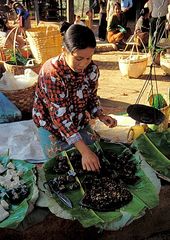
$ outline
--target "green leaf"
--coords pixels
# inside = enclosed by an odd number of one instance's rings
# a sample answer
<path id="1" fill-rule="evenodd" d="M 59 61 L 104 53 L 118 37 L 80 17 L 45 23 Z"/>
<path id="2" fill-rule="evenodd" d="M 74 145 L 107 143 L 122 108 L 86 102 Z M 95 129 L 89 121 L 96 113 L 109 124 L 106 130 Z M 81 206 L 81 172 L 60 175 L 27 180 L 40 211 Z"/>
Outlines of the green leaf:
<path id="1" fill-rule="evenodd" d="M 56 201 L 56 209 L 59 203 L 63 210 L 68 212 L 73 218 L 78 220 L 84 227 L 88 227 L 92 226 L 103 227 L 109 226 L 115 228 L 119 228 L 125 224 L 126 224 L 125 217 L 126 214 L 127 217 L 127 221 L 132 221 L 137 218 L 141 216 L 145 210 L 155 207 L 159 203 L 159 199 L 158 194 L 154 185 L 141 168 L 140 165 L 141 159 L 134 154 L 131 159 L 136 162 L 138 166 L 137 175 L 140 176 L 140 181 L 133 186 L 127 186 L 129 190 L 133 195 L 132 201 L 125 206 L 121 208 L 114 211 L 106 212 L 101 212 L 88 209 L 80 207 L 79 203 L 83 196 L 84 190 L 81 185 L 80 190 L 70 192 L 66 192 L 66 196 L 69 197 L 73 204 L 73 209 L 69 209 L 63 204 L 60 201 L 56 196 L 53 196 Z M 91 146 L 94 149 L 102 149 L 106 151 L 112 151 L 117 154 L 121 155 L 123 151 L 130 150 L 126 146 L 122 144 L 101 142 L 99 144 L 98 142 Z M 53 179 L 51 178 L 56 177 L 56 174 L 51 174 L 53 166 L 55 163 L 55 157 L 46 162 L 44 166 L 45 176 L 46 180 Z M 55 206 L 54 201 L 52 205 L 48 204 L 49 209 L 56 213 L 58 212 L 54 210 Z M 75 150 L 74 148 L 70 150 L 61 154 L 66 155 Z M 69 164 L 71 164 L 69 160 Z"/>
<path id="2" fill-rule="evenodd" d="M 170 160 L 165 156 L 170 156 L 170 131 L 166 131 L 162 133 L 156 133 L 156 132 L 144 134 L 142 135 L 133 142 L 132 147 L 135 147 L 138 151 L 142 159 L 143 159 L 155 170 L 163 175 L 167 177 L 170 177 Z"/>
<path id="3" fill-rule="evenodd" d="M 20 204 L 16 205 L 10 205 L 10 208 L 9 213 L 10 213 L 9 217 L 4 220 L 5 221 L 0 222 L 0 228 L 15 228 L 22 222 L 26 215 L 29 209 L 29 203 L 33 202 L 37 199 L 38 195 L 38 190 L 36 184 L 36 178 L 33 171 L 34 171 L 34 167 L 33 165 L 22 160 L 18 160 L 10 159 L 9 154 L 10 153 L 6 153 L 2 155 L 0 155 L 0 162 L 5 166 L 7 165 L 10 160 L 14 165 L 16 169 L 16 170 L 20 170 L 23 171 L 23 174 L 21 178 L 29 188 L 30 193 L 29 194 L 27 198 L 23 200 Z M 0 187 L 0 191 L 2 189 L 1 185 Z"/>

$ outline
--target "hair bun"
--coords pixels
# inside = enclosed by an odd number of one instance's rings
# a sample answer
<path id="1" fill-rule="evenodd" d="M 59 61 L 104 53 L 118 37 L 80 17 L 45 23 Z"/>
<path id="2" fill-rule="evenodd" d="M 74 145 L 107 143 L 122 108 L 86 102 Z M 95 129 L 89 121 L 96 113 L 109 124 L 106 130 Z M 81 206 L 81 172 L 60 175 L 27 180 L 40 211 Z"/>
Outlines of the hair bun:
<path id="1" fill-rule="evenodd" d="M 61 35 L 64 35 L 67 30 L 71 25 L 70 23 L 65 21 L 65 22 L 62 23 L 60 30 Z"/>

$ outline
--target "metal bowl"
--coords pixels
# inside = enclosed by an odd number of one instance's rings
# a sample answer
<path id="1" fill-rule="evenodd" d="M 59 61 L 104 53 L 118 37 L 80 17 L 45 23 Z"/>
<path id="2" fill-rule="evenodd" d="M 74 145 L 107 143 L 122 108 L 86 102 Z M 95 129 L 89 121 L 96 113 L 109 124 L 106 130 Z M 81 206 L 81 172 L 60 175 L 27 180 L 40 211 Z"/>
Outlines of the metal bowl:
<path id="1" fill-rule="evenodd" d="M 147 124 L 153 124 L 158 125 L 164 121 L 165 117 L 165 115 L 159 110 L 153 107 L 148 106 L 140 104 L 135 104 L 128 106 L 127 111 L 128 115 L 133 119 L 139 122 Z"/>

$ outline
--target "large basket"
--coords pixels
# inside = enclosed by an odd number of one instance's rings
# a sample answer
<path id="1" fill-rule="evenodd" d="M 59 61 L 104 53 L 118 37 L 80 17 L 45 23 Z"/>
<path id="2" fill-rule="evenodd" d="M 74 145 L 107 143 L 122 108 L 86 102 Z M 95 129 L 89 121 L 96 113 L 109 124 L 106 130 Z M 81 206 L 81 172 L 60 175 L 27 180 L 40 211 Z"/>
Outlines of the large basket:
<path id="1" fill-rule="evenodd" d="M 161 53 L 160 58 L 160 65 L 161 67 L 167 75 L 170 75 L 170 54 L 169 53 L 165 54 Z"/>
<path id="2" fill-rule="evenodd" d="M 31 69 L 30 68 L 35 72 L 36 72 L 38 75 L 41 67 L 41 64 L 37 64 L 33 66 L 17 65 L 10 64 L 10 61 L 6 61 L 5 63 L 4 61 L 4 66 L 6 70 L 7 71 L 13 73 L 15 75 L 21 75 L 25 73 L 23 72 L 27 69 Z"/>
<path id="3" fill-rule="evenodd" d="M 54 27 L 55 26 L 40 26 L 42 27 L 38 27 L 32 28 L 26 31 L 27 39 L 28 41 L 33 55 L 36 60 L 37 63 L 41 63 L 42 64 L 47 60 L 50 58 L 55 56 L 61 53 L 62 45 L 62 39 L 58 26 Z"/>
<path id="4" fill-rule="evenodd" d="M 131 46 L 131 50 L 128 56 L 127 55 L 123 55 L 119 60 L 119 67 L 120 71 L 123 76 L 127 76 L 130 78 L 137 78 L 141 76 L 144 72 L 146 70 L 148 59 L 148 54 L 147 54 L 145 46 L 141 38 L 135 34 L 133 34 L 130 38 L 128 42 L 126 44 L 126 48 L 125 46 L 124 53 L 127 49 L 127 48 Z M 140 53 L 139 50 L 139 45 L 143 46 L 144 50 L 144 53 Z M 135 50 L 136 48 L 136 52 Z"/>
<path id="5" fill-rule="evenodd" d="M 6 40 L 6 33 L 2 32 L 0 32 L 0 47 L 3 48 Z"/>
<path id="6" fill-rule="evenodd" d="M 35 84 L 32 86 L 24 89 L 18 90 L 0 90 L 3 94 L 4 93 L 9 100 L 14 103 L 21 112 L 31 113 L 32 111 L 34 97 L 36 84 Z"/>
<path id="7" fill-rule="evenodd" d="M 18 49 L 21 53 L 21 49 L 19 50 L 19 48 L 17 49 L 16 45 L 17 41 L 17 37 L 20 32 L 20 29 L 22 32 L 22 36 L 24 40 L 25 38 L 24 42 L 26 42 L 26 45 L 24 46 L 28 47 L 28 44 L 26 40 L 26 36 L 24 30 L 22 30 L 17 27 L 14 27 L 8 34 L 6 37 L 5 43 L 4 44 L 3 51 L 1 51 L 1 55 L 5 54 L 4 55 L 4 66 L 6 70 L 14 74 L 15 75 L 20 75 L 24 74 L 25 69 L 31 68 L 32 70 L 38 74 L 41 67 L 42 66 L 38 63 L 32 66 L 32 65 L 25 66 L 27 65 L 20 65 L 12 63 L 10 61 L 8 57 L 9 57 L 7 53 L 8 50 L 12 50 L 15 57 Z M 30 59 L 26 59 L 29 61 L 30 61 Z M 36 62 L 35 60 L 34 62 Z"/>
<path id="8" fill-rule="evenodd" d="M 119 60 L 119 68 L 123 76 L 127 76 L 133 78 L 137 78 L 141 76 L 144 72 L 146 70 L 148 58 L 146 55 L 133 55 L 132 58 L 125 56 L 121 57 Z"/>

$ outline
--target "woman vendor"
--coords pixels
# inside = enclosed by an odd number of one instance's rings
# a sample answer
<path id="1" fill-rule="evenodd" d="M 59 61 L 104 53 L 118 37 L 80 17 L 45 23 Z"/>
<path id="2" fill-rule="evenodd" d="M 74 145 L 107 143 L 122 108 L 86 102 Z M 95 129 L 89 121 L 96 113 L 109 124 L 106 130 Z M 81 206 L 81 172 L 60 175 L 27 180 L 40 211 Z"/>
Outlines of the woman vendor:
<path id="1" fill-rule="evenodd" d="M 130 36 L 130 29 L 126 28 L 127 22 L 127 20 L 124 14 L 121 10 L 121 6 L 119 2 L 116 2 L 113 7 L 113 14 L 109 17 L 107 29 L 107 38 L 109 43 L 113 43 L 114 45 L 115 50 L 116 50 L 121 46 L 119 45 L 124 45 L 124 41 Z"/>
<path id="2" fill-rule="evenodd" d="M 100 105 L 97 95 L 97 88 L 99 75 L 99 71 L 97 65 L 92 60 L 96 45 L 95 37 L 91 29 L 85 26 L 74 24 L 67 29 L 61 28 L 64 33 L 63 38 L 63 54 L 48 60 L 42 67 L 39 74 L 39 78 L 35 93 L 35 97 L 33 109 L 33 119 L 38 128 L 40 139 L 40 141 L 46 156 L 48 159 L 56 155 L 57 152 L 73 147 L 77 148 L 82 156 L 82 166 L 84 170 L 91 171 L 98 171 L 100 168 L 100 163 L 98 158 L 94 152 L 87 146 L 92 143 L 97 139 L 89 124 L 90 117 L 94 118 L 98 117 L 100 121 L 104 123 L 109 127 L 113 127 L 117 125 L 116 120 L 111 117 L 104 114 Z"/>

